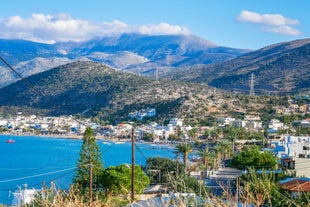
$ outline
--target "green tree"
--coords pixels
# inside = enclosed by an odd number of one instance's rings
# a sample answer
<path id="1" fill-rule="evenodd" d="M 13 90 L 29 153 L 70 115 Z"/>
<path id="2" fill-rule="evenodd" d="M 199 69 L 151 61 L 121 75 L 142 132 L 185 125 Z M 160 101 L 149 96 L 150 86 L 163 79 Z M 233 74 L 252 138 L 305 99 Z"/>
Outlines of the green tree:
<path id="1" fill-rule="evenodd" d="M 219 138 L 221 137 L 221 133 L 222 133 L 221 129 L 217 128 L 216 129 L 211 131 L 210 134 L 211 137 L 213 142 L 218 142 Z"/>
<path id="2" fill-rule="evenodd" d="M 103 184 L 107 191 L 107 192 L 111 193 L 115 195 L 125 194 L 129 194 L 131 190 L 131 186 L 132 172 L 131 165 L 125 164 L 121 164 L 123 165 L 116 166 L 112 166 L 103 171 L 102 178 Z M 149 186 L 150 182 L 149 178 L 147 176 L 144 172 L 139 166 L 135 165 L 135 192 L 138 193 L 142 193 L 147 186 Z"/>
<path id="3" fill-rule="evenodd" d="M 269 152 L 260 152 L 257 147 L 253 149 L 250 149 L 243 151 L 236 156 L 232 158 L 231 165 L 231 166 L 236 167 L 240 169 L 246 169 L 250 167 L 252 167 L 256 169 L 273 169 L 277 166 L 277 161 L 275 157 Z"/>
<path id="4" fill-rule="evenodd" d="M 171 178 L 172 180 L 168 185 L 169 188 L 174 189 L 175 192 L 180 192 L 195 193 L 202 196 L 208 195 L 209 190 L 208 189 L 206 185 L 200 182 L 199 181 L 199 180 L 193 177 L 186 175 L 185 176 L 184 174 L 180 176 L 175 178 Z M 184 203 L 180 204 L 176 206 L 184 206 Z"/>
<path id="5" fill-rule="evenodd" d="M 198 129 L 197 128 L 193 128 L 187 132 L 188 135 L 195 140 L 197 139 L 198 133 Z"/>
<path id="6" fill-rule="evenodd" d="M 152 141 L 150 142 L 154 141 L 155 134 L 150 132 L 146 132 L 142 137 L 143 140 L 148 141 Z"/>
<path id="7" fill-rule="evenodd" d="M 217 143 L 219 144 L 215 147 L 215 151 L 217 151 L 220 155 L 220 160 L 222 161 L 228 158 L 233 154 L 232 151 L 232 143 L 229 141 L 226 140 L 222 141 Z"/>
<path id="8" fill-rule="evenodd" d="M 148 176 L 149 176 L 152 183 L 156 183 L 160 181 L 162 183 L 167 183 L 172 181 L 169 177 L 170 177 L 172 173 L 175 175 L 177 174 L 177 171 L 184 172 L 184 165 L 177 163 L 179 161 L 174 161 L 168 158 L 156 157 L 151 157 L 147 159 L 146 165 L 146 169 Z"/>
<path id="9" fill-rule="evenodd" d="M 193 147 L 191 144 L 187 143 L 180 143 L 182 144 L 178 144 L 176 147 L 177 152 L 183 155 L 183 162 L 185 170 L 186 172 L 186 167 L 187 159 L 190 152 L 191 154 Z"/>
<path id="10" fill-rule="evenodd" d="M 208 166 L 211 166 L 211 168 L 215 168 L 215 164 L 217 159 L 217 156 L 214 150 L 210 151 L 208 150 L 210 149 L 206 148 L 204 149 L 199 151 L 198 154 L 202 161 L 202 165 L 203 163 L 204 168 L 208 169 Z"/>
<path id="11" fill-rule="evenodd" d="M 73 183 L 75 187 L 80 190 L 80 194 L 85 194 L 89 193 L 90 185 L 90 176 L 92 173 L 92 187 L 93 191 L 97 191 L 98 192 L 103 190 L 101 181 L 100 180 L 101 175 L 104 169 L 101 151 L 99 147 L 96 142 L 95 135 L 94 131 L 89 127 L 87 127 L 84 133 L 83 139 L 83 143 L 80 151 L 76 169 L 75 174 L 73 177 Z"/>
<path id="12" fill-rule="evenodd" d="M 175 134 L 177 139 L 180 140 L 183 134 L 183 132 L 180 126 L 178 125 L 177 124 L 175 131 L 176 129 L 176 133 Z"/>

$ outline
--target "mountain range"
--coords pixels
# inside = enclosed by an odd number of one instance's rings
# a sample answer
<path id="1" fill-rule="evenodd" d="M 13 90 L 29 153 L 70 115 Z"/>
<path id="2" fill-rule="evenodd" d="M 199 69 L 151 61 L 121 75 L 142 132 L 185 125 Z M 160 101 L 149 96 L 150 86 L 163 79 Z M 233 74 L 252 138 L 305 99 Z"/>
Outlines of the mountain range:
<path id="1" fill-rule="evenodd" d="M 22 40 L 16 40 L 0 39 L 0 56 L 10 64 L 24 77 L 44 71 L 48 70 L 54 67 L 79 60 L 90 60 L 102 63 L 116 69 L 131 71 L 137 74 L 141 74 L 145 76 L 154 76 L 157 69 L 161 74 L 169 69 L 199 64 L 209 64 L 234 58 L 248 52 L 247 50 L 218 46 L 208 41 L 193 35 L 159 35 L 124 34 L 116 36 L 93 39 L 85 42 L 61 42 L 53 44 L 45 44 Z M 6 67 L 0 64 L 0 88 L 18 80 L 17 76 L 6 69 Z"/>
<path id="2" fill-rule="evenodd" d="M 31 75 L 46 71 L 58 66 L 80 60 L 99 62 L 117 70 L 123 70 L 147 77 L 195 83 L 200 83 L 230 91 L 245 93 L 249 93 L 252 84 L 256 94 L 282 94 L 309 93 L 310 83 L 310 67 L 309 63 L 310 53 L 310 39 L 303 39 L 271 45 L 255 51 L 218 46 L 211 42 L 192 35 L 159 35 L 124 34 L 116 36 L 93 39 L 85 42 L 61 42 L 53 44 L 45 44 L 21 40 L 0 40 L 0 56 L 6 60 L 23 78 Z M 0 63 L 0 88 L 16 81 L 21 77 L 11 72 L 5 65 Z"/>
<path id="3" fill-rule="evenodd" d="M 236 58 L 214 64 L 190 66 L 165 74 L 164 78 L 167 79 L 175 80 L 198 83 L 205 83 L 211 86 L 230 91 L 250 93 L 251 77 L 253 73 L 253 79 L 252 83 L 254 88 L 255 93 L 260 94 L 264 93 L 279 94 L 283 94 L 310 93 L 310 39 L 300 39 L 295 41 L 279 43 L 265 47 L 261 49 L 249 52 Z"/>

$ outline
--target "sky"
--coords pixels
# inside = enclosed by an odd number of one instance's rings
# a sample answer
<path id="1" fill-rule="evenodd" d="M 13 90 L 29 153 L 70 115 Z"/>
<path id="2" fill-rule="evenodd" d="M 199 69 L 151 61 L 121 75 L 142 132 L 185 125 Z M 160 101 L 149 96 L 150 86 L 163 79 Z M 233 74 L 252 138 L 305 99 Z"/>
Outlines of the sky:
<path id="1" fill-rule="evenodd" d="M 52 43 L 64 41 L 85 41 L 95 37 L 101 37 L 133 32 L 150 35 L 161 35 L 165 34 L 176 35 L 180 34 L 197 36 L 221 46 L 245 49 L 258 49 L 272 44 L 310 37 L 310 0 L 0 0 L 0 38 L 9 39 L 23 39 L 46 43 Z"/>

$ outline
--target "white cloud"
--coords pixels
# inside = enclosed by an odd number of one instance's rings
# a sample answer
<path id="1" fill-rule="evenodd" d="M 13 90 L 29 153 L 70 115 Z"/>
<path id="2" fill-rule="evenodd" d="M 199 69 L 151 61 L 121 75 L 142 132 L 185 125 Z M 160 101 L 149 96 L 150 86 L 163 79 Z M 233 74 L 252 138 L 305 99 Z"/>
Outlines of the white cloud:
<path id="1" fill-rule="evenodd" d="M 84 41 L 96 37 L 109 36 L 117 34 L 136 32 L 152 35 L 153 34 L 190 34 L 189 30 L 187 28 L 176 25 L 170 25 L 166 23 L 161 23 L 157 25 L 145 25 L 137 27 L 128 25 L 125 23 L 115 19 L 113 22 L 106 22 L 96 23 L 85 20 L 72 18 L 70 15 L 66 14 L 50 15 L 33 13 L 31 17 L 27 18 L 24 18 L 20 16 L 13 16 L 7 19 L 0 19 L 0 38 L 15 39 L 25 39 L 39 42 L 52 43 L 62 41 Z"/>
<path id="2" fill-rule="evenodd" d="M 190 32 L 186 27 L 182 27 L 177 25 L 171 25 L 163 22 L 157 25 L 146 25 L 139 27 L 139 32 L 142 34 L 167 34 L 176 35 L 180 34 L 189 35 L 190 33 Z"/>
<path id="3" fill-rule="evenodd" d="M 296 20 L 287 18 L 280 14 L 258 14 L 258 13 L 245 10 L 244 10 L 237 16 L 236 20 L 240 22 L 262 25 L 264 30 L 270 32 L 277 33 L 285 35 L 293 36 L 297 36 L 301 34 L 301 32 L 297 29 L 294 28 L 290 25 L 298 25 L 300 21 Z"/>

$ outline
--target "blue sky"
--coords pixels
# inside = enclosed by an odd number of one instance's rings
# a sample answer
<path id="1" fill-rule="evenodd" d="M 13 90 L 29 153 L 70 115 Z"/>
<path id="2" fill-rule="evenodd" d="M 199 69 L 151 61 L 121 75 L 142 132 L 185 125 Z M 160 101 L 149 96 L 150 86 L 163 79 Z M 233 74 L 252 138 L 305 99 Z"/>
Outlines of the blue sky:
<path id="1" fill-rule="evenodd" d="M 98 36 L 105 36 L 127 32 L 137 32 L 145 34 L 192 34 L 208 40 L 218 45 L 246 49 L 257 49 L 271 44 L 310 37 L 310 0 L 197 0 L 71 0 L 2 0 L 0 8 L 0 38 L 18 38 L 49 43 L 60 41 L 83 41 Z"/>

